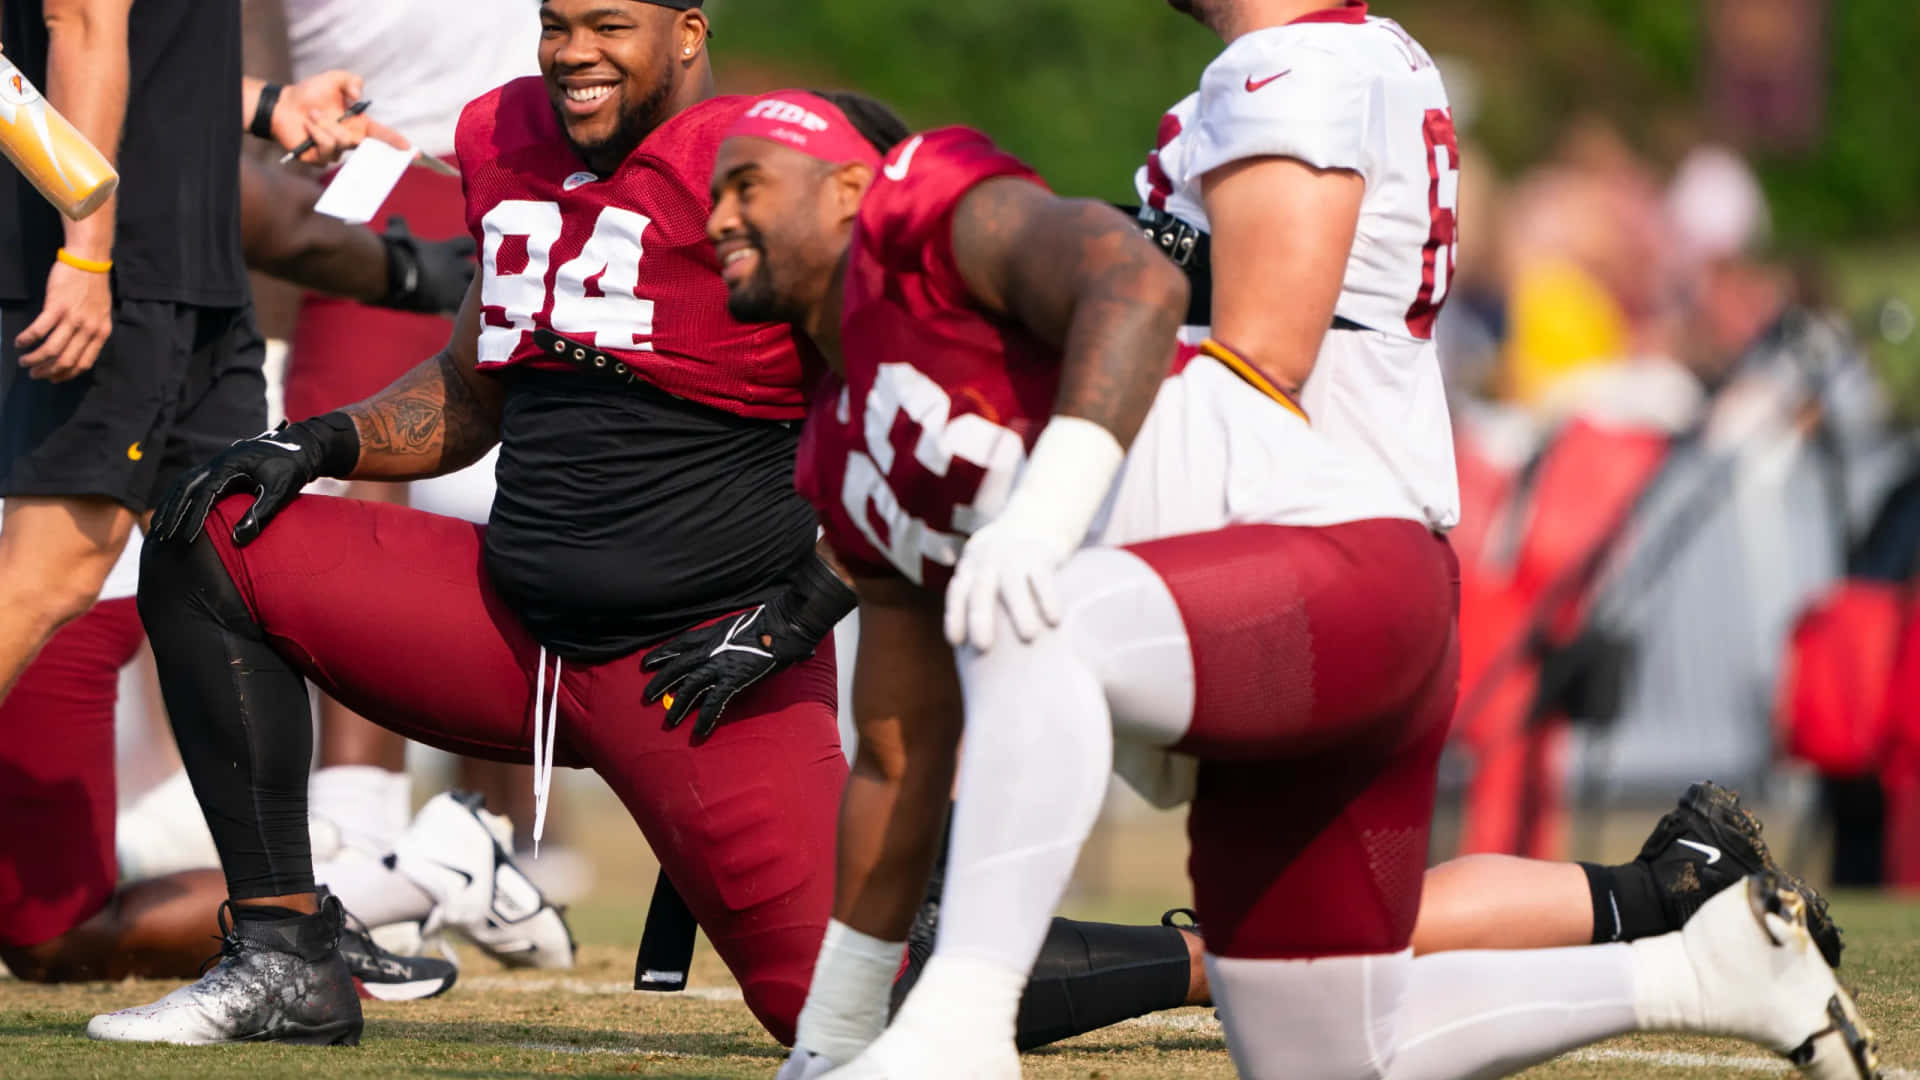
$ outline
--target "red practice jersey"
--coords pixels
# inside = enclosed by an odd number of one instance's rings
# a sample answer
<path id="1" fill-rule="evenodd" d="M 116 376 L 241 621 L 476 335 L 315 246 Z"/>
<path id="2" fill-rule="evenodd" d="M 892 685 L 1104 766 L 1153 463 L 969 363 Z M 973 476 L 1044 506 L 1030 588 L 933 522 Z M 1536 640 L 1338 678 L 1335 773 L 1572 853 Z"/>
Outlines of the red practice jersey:
<path id="1" fill-rule="evenodd" d="M 755 99 L 735 96 L 711 99 L 675 115 L 650 134 L 612 176 L 602 178 L 587 169 L 568 144 L 539 77 L 523 77 L 469 103 L 455 134 L 469 228 L 480 247 L 483 307 L 478 366 L 483 371 L 523 365 L 561 369 L 569 365 L 542 357 L 531 332 L 542 328 L 611 353 L 652 384 L 673 395 L 749 418 L 791 420 L 804 414 L 805 367 L 786 328 L 736 322 L 726 312 L 727 292 L 705 230 L 711 207 L 709 185 L 718 147 L 731 123 Z"/>
<path id="2" fill-rule="evenodd" d="M 987 179 L 1010 176 L 1042 184 L 1033 171 L 974 130 L 949 127 L 914 137 L 894 149 L 862 204 L 849 252 L 842 323 L 843 379 L 824 379 L 813 399 L 795 468 L 799 490 L 811 501 L 833 548 L 849 565 L 871 574 L 891 569 L 923 587 L 944 587 L 967 535 L 1002 509 L 1027 452 L 1051 413 L 1058 386 L 1059 354 L 1010 321 L 987 314 L 972 299 L 954 263 L 951 220 L 963 194 Z"/>

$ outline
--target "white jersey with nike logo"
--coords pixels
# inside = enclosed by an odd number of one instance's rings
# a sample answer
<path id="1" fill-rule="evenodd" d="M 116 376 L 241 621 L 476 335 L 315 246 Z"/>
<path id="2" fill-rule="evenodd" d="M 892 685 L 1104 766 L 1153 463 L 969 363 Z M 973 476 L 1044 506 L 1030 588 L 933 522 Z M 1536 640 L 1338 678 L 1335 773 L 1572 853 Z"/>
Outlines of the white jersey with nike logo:
<path id="1" fill-rule="evenodd" d="M 1392 20 L 1367 17 L 1365 4 L 1352 0 L 1347 5 L 1237 38 L 1205 71 L 1198 90 L 1162 118 L 1157 147 L 1135 179 L 1142 203 L 1209 230 L 1201 183 L 1208 173 L 1239 160 L 1271 156 L 1295 158 L 1318 168 L 1352 170 L 1366 180 L 1361 218 L 1335 313 L 1365 331 L 1329 333 L 1301 398 L 1315 428 L 1345 450 L 1370 457 L 1394 476 L 1406 514 L 1443 531 L 1459 522 L 1459 499 L 1446 397 L 1432 338 L 1434 322 L 1450 286 L 1455 256 L 1459 158 L 1449 104 L 1439 73 L 1427 51 Z M 1214 266 L 1216 280 L 1229 276 L 1231 267 Z"/>

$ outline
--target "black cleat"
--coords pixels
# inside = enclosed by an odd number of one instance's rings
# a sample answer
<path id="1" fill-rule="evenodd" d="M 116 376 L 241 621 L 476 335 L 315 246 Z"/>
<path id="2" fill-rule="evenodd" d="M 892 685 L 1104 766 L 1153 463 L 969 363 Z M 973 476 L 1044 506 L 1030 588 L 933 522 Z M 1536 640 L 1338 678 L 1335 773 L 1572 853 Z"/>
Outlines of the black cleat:
<path id="1" fill-rule="evenodd" d="M 1776 865 L 1761 834 L 1762 825 L 1758 818 L 1740 804 L 1739 795 L 1707 780 L 1690 785 L 1675 809 L 1661 818 L 1635 860 L 1649 869 L 1670 929 L 1680 929 L 1707 900 L 1750 875 L 1764 872 L 1778 875 L 1805 901 L 1808 930 L 1829 966 L 1838 967 L 1843 946 L 1840 932 L 1831 918 L 1826 900 L 1815 888 Z"/>
<path id="2" fill-rule="evenodd" d="M 282 919 L 240 918 L 232 901 L 224 902 L 218 914 L 223 943 L 213 967 L 194 982 L 150 1004 L 93 1017 L 86 1034 L 96 1040 L 194 1045 L 262 1041 L 323 1045 L 357 1045 L 363 1028 L 362 1009 L 339 945 L 345 916 L 337 898 L 325 897 L 318 913 Z"/>
<path id="3" fill-rule="evenodd" d="M 389 1001 L 417 1000 L 437 996 L 451 988 L 457 979 L 458 968 L 447 960 L 435 957 L 398 955 L 380 947 L 362 922 L 348 913 L 340 938 L 340 949 L 361 997 Z"/>

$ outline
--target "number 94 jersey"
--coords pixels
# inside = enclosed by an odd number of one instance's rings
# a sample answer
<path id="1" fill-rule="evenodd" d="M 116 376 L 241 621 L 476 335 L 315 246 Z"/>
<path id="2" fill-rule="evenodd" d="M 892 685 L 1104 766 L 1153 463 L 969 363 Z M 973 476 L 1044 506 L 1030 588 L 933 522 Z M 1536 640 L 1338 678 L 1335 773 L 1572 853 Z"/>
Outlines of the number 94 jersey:
<path id="1" fill-rule="evenodd" d="M 736 322 L 726 311 L 727 293 L 704 228 L 711 208 L 709 184 L 719 144 L 731 123 L 755 99 L 735 96 L 710 99 L 671 117 L 648 136 L 611 177 L 587 171 L 566 140 L 540 78 L 526 77 L 508 83 L 467 105 L 455 134 L 470 229 L 480 249 L 482 320 L 477 368 L 484 371 L 523 365 L 571 370 L 571 365 L 545 358 L 533 342 L 533 330 L 546 329 L 611 354 L 648 382 L 676 396 L 752 419 L 793 420 L 803 415 L 806 372 L 786 327 Z"/>

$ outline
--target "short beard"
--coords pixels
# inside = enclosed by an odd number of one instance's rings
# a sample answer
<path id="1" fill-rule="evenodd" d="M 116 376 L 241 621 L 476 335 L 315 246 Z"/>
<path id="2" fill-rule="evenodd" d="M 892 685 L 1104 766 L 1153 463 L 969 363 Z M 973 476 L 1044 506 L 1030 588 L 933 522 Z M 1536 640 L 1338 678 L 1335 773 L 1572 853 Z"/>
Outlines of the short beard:
<path id="1" fill-rule="evenodd" d="M 773 283 L 762 234 L 752 227 L 743 225 L 744 239 L 758 256 L 758 264 L 752 276 L 740 287 L 729 289 L 728 312 L 737 321 L 745 323 L 785 323 L 797 321 L 798 317 L 777 295 Z"/>
<path id="2" fill-rule="evenodd" d="M 769 273 L 763 264 L 743 286 L 729 293 L 727 308 L 729 315 L 739 322 L 750 324 L 783 324 L 800 322 L 804 314 L 793 305 L 784 301 L 775 294 Z"/>
<path id="3" fill-rule="evenodd" d="M 592 171 L 604 177 L 613 174 L 634 151 L 666 118 L 661 114 L 673 89 L 672 71 L 668 69 L 638 104 L 621 111 L 615 131 L 608 138 L 592 144 L 583 144 L 567 136 L 570 146 Z M 553 105 L 563 133 L 567 132 L 565 117 L 558 105 Z"/>

